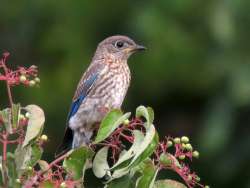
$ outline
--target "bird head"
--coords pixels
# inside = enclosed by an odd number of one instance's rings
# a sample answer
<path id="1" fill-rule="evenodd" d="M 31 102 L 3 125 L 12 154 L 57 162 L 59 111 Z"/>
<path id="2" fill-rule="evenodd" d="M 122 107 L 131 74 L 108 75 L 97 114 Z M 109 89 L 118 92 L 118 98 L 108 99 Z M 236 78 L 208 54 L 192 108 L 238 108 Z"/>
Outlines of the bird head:
<path id="1" fill-rule="evenodd" d="M 146 49 L 144 46 L 136 44 L 132 39 L 126 36 L 116 35 L 118 36 L 112 36 L 105 39 L 99 44 L 97 50 L 96 49 L 96 54 L 97 56 L 108 57 L 117 60 L 126 60 L 134 53 L 138 51 L 141 51 Z"/>

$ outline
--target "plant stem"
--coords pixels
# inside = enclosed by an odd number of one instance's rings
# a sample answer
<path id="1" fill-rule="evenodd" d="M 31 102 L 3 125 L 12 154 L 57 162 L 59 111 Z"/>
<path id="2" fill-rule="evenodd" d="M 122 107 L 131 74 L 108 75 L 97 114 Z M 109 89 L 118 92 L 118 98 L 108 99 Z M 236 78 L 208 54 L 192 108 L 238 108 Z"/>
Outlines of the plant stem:
<path id="1" fill-rule="evenodd" d="M 13 103 L 13 101 L 11 91 L 10 85 L 9 84 L 7 79 L 6 82 L 6 86 L 9 100 L 10 108 L 12 107 Z M 6 77 L 8 74 L 8 70 L 5 64 L 6 63 L 3 63 L 3 67 L 5 74 Z"/>
<path id="2" fill-rule="evenodd" d="M 3 154 L 2 160 L 3 178 L 3 187 L 6 188 L 8 187 L 8 182 L 9 178 L 8 180 L 7 167 L 7 150 L 8 138 L 8 134 L 6 131 L 3 135 L 3 140 L 2 145 L 3 143 L 3 147 L 2 156 Z"/>
<path id="3" fill-rule="evenodd" d="M 39 176 L 43 174 L 49 170 L 55 165 L 59 162 L 63 160 L 68 156 L 69 156 L 69 153 L 67 153 L 59 157 L 50 163 L 49 163 L 48 167 L 45 171 L 41 171 L 36 175 Z"/>

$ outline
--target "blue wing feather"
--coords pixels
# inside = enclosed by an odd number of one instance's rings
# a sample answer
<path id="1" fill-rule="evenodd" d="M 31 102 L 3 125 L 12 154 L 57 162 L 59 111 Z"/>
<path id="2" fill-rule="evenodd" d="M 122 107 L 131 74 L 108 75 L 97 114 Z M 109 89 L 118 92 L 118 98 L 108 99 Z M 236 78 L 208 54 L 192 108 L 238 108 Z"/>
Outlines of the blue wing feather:
<path id="1" fill-rule="evenodd" d="M 95 75 L 91 75 L 85 82 L 83 88 L 79 97 L 72 103 L 68 117 L 68 119 L 75 115 L 77 112 L 80 106 L 85 98 L 89 92 L 94 83 L 98 76 L 98 74 L 93 74 Z"/>

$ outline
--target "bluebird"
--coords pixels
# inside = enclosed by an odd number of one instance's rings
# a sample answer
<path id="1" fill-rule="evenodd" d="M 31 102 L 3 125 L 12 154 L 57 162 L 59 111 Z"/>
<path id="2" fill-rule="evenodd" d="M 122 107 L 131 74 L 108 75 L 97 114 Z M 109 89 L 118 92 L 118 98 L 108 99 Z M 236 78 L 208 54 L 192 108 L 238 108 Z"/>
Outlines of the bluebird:
<path id="1" fill-rule="evenodd" d="M 135 52 L 145 50 L 145 47 L 137 44 L 127 36 L 122 36 L 118 35 L 109 37 L 102 41 L 98 46 L 90 64 L 80 80 L 76 89 L 68 116 L 64 139 L 58 149 L 57 154 L 61 154 L 72 148 L 76 148 L 80 146 L 89 144 L 94 130 L 97 128 L 101 121 L 108 112 L 113 109 L 120 109 L 130 84 L 131 77 L 130 74 L 130 70 L 127 63 L 128 58 Z"/>

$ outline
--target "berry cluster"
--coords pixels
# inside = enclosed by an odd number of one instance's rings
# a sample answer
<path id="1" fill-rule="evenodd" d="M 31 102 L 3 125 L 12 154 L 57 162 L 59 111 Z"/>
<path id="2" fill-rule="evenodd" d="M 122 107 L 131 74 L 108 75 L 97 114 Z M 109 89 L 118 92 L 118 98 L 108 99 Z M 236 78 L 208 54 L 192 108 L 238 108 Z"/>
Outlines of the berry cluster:
<path id="1" fill-rule="evenodd" d="M 8 68 L 6 64 L 7 62 L 7 60 L 10 54 L 7 52 L 5 52 L 0 60 L 0 69 L 2 69 L 2 72 L 0 72 L 0 80 L 5 81 L 9 84 L 7 85 L 13 86 L 21 84 L 32 87 L 40 83 L 40 79 L 37 76 L 38 70 L 37 72 L 37 67 L 34 65 L 33 65 L 28 68 L 22 67 L 18 67 L 16 71 L 15 69 L 14 71 Z"/>
<path id="2" fill-rule="evenodd" d="M 161 170 L 162 169 L 169 169 L 174 171 L 182 177 L 188 187 L 191 188 L 198 186 L 204 188 L 208 188 L 209 186 L 205 186 L 199 183 L 200 179 L 200 177 L 190 170 L 189 166 L 185 163 L 185 159 L 188 158 L 191 162 L 193 158 L 199 158 L 199 152 L 195 150 L 193 150 L 193 146 L 190 144 L 189 139 L 187 136 L 183 136 L 180 138 L 178 137 L 174 138 L 170 137 L 166 137 L 164 141 L 160 142 L 153 156 L 155 165 L 159 166 Z"/>

